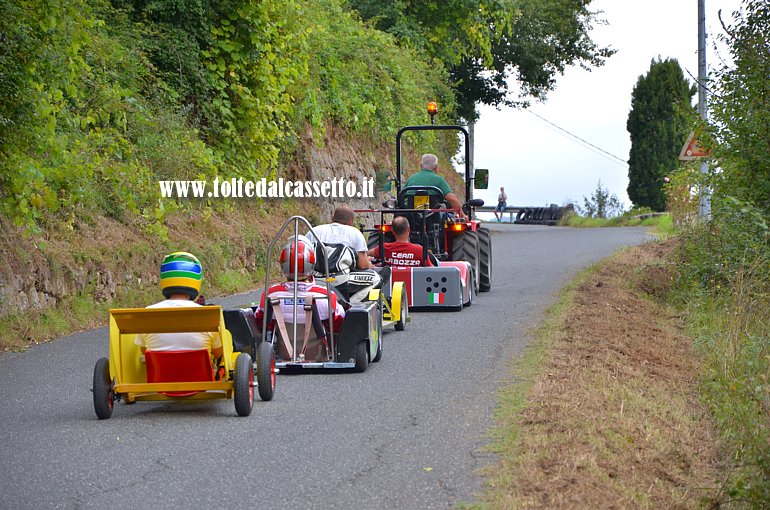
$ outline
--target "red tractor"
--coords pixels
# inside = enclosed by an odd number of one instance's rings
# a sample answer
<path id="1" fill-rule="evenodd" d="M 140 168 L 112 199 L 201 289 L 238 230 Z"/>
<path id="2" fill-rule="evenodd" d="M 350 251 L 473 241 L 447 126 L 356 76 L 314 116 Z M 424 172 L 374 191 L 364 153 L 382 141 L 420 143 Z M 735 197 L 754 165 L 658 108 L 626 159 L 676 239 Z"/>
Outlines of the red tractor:
<path id="1" fill-rule="evenodd" d="M 382 212 L 405 217 L 409 220 L 411 232 L 409 241 L 422 245 L 425 256 L 430 252 L 438 261 L 469 261 L 474 277 L 474 291 L 488 292 L 491 287 L 492 255 L 491 238 L 489 230 L 481 226 L 481 221 L 474 219 L 474 209 L 483 205 L 483 199 L 469 199 L 474 185 L 474 176 L 470 164 L 470 144 L 468 131 L 460 125 L 434 125 L 434 115 L 438 112 L 435 103 L 430 103 L 427 108 L 432 120 L 430 125 L 409 126 L 399 129 L 396 138 L 396 177 L 391 180 L 395 183 L 397 194 L 396 199 L 387 201 Z M 432 186 L 402 186 L 401 140 L 404 134 L 411 131 L 430 131 L 458 131 L 464 135 L 465 187 L 466 202 L 461 207 L 470 219 L 466 221 L 457 214 L 460 210 L 448 208 L 443 194 L 439 188 Z M 377 231 L 368 237 L 370 247 L 394 240 L 389 223 L 382 223 L 375 226 Z M 488 173 L 480 171 L 475 177 L 478 189 L 486 189 Z"/>

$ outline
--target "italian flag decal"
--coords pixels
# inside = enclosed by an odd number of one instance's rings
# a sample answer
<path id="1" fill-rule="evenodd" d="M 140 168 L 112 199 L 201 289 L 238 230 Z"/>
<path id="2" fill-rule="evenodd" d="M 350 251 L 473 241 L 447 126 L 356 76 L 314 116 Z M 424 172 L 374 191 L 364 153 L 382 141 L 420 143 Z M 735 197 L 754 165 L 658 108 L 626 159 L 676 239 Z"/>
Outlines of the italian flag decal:
<path id="1" fill-rule="evenodd" d="M 444 294 L 439 292 L 431 292 L 429 298 L 429 304 L 443 304 L 444 302 Z"/>

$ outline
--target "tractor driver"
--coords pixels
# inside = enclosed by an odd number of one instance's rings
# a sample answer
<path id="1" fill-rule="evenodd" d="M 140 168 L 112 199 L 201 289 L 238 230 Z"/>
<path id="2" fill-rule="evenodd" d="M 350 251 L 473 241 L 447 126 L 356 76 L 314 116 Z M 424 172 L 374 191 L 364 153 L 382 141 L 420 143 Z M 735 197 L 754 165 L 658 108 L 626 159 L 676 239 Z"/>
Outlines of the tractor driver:
<path id="1" fill-rule="evenodd" d="M 380 257 L 380 249 L 379 245 L 369 251 L 368 254 L 373 257 L 382 259 L 385 264 L 391 266 L 423 266 L 423 245 L 409 242 L 410 236 L 410 226 L 406 217 L 398 216 L 393 219 L 391 226 L 395 237 L 395 242 L 384 243 L 384 256 Z M 434 266 L 430 258 L 426 258 L 425 266 Z"/>
<path id="2" fill-rule="evenodd" d="M 199 296 L 203 275 L 201 263 L 194 255 L 186 252 L 174 252 L 165 257 L 160 268 L 160 277 L 161 287 L 165 300 L 149 306 L 146 308 L 172 308 L 195 307 L 202 306 L 194 301 Z M 219 333 L 213 332 L 186 332 L 182 333 L 137 334 L 134 341 L 139 347 L 144 355 L 146 350 L 157 351 L 171 351 L 207 349 L 217 359 L 221 357 L 223 353 L 222 343 Z"/>
<path id="3" fill-rule="evenodd" d="M 414 186 L 434 186 L 440 189 L 444 196 L 444 198 L 450 208 L 460 210 L 459 214 L 464 220 L 468 220 L 467 215 L 462 211 L 461 204 L 457 195 L 453 193 L 451 188 L 444 178 L 437 174 L 438 158 L 433 154 L 424 154 L 421 159 L 421 170 L 406 181 L 405 187 Z"/>

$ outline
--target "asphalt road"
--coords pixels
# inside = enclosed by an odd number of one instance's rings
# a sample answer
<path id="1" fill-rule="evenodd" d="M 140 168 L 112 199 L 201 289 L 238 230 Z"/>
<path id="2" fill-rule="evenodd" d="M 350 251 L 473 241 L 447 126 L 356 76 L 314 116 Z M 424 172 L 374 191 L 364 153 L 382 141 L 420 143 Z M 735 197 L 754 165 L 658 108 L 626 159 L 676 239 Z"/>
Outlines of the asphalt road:
<path id="1" fill-rule="evenodd" d="M 159 403 L 117 404 L 111 420 L 97 421 L 90 391 L 94 362 L 109 353 L 106 328 L 74 335 L 18 353 L 0 355 L 0 508 L 223 508 L 414 509 L 447 508 L 459 502 L 470 502 L 483 484 L 475 470 L 495 460 L 482 451 L 495 402 L 495 391 L 505 373 L 505 362 L 528 345 L 527 329 L 539 321 L 545 308 L 556 300 L 558 292 L 576 272 L 625 245 L 633 245 L 650 239 L 643 228 L 585 229 L 493 224 L 493 291 L 479 295 L 472 307 L 457 313 L 415 313 L 405 332 L 386 332 L 383 359 L 364 373 L 315 373 L 279 376 L 275 399 L 266 403 L 258 400 L 250 417 L 238 418 L 231 400 L 191 404 Z M 217 301 L 226 306 L 249 302 L 256 293 Z"/>

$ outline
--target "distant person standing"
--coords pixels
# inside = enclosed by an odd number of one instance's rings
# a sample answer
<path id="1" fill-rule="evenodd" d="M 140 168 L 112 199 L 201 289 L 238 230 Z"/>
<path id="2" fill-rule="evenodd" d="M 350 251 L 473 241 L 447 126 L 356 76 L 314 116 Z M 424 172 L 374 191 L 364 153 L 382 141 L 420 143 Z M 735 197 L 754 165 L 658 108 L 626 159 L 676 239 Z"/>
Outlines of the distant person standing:
<path id="1" fill-rule="evenodd" d="M 495 208 L 495 212 L 494 213 L 496 218 L 498 222 L 501 222 L 503 214 L 507 206 L 507 195 L 504 190 L 504 187 L 500 187 L 500 192 L 498 196 L 498 202 Z"/>

